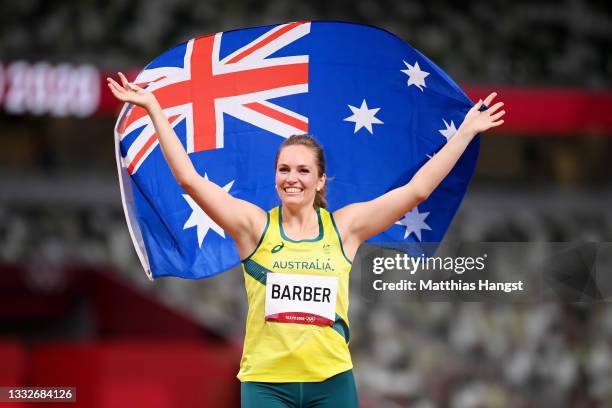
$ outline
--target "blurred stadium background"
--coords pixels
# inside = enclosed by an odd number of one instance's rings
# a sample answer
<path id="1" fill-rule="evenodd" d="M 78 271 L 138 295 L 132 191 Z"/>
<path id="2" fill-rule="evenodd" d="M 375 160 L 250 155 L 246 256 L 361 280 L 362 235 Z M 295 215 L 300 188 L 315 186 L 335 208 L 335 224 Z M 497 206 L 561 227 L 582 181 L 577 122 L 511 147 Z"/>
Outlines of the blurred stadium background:
<path id="1" fill-rule="evenodd" d="M 231 29 L 301 19 L 347 20 L 381 26 L 412 44 L 450 74 L 475 99 L 491 89 L 499 89 L 508 109 L 507 126 L 484 137 L 476 176 L 446 239 L 461 241 L 524 241 L 611 242 L 612 234 L 612 14 L 609 2 L 578 0 L 529 2 L 525 1 L 413 2 L 398 0 L 316 1 L 309 2 L 216 0 L 198 2 L 149 0 L 72 1 L 2 0 L 0 12 L 0 386 L 77 386 L 78 405 L 88 407 L 230 407 L 239 405 L 239 385 L 236 379 L 247 305 L 239 269 L 205 281 L 163 279 L 150 284 L 138 262 L 125 224 L 118 187 L 112 131 L 118 108 L 102 83 L 108 72 L 137 72 L 146 62 L 172 46 L 198 35 Z M 556 303 L 488 305 L 477 303 L 447 303 L 365 304 L 354 280 L 351 299 L 352 349 L 362 407 L 612 407 L 612 307 L 605 303 L 560 304 Z"/>

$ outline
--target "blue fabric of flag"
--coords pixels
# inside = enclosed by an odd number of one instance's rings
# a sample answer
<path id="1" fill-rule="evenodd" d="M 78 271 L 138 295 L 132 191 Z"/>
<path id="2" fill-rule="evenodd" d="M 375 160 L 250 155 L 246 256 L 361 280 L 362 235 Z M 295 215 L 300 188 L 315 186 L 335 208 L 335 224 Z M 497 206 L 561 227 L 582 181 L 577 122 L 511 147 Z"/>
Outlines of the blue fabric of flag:
<path id="1" fill-rule="evenodd" d="M 307 56 L 307 90 L 271 98 L 249 104 L 237 98 L 238 107 L 225 106 L 217 115 L 223 122 L 223 147 L 194 151 L 189 155 L 199 173 L 224 188 L 235 197 L 249 201 L 266 210 L 280 204 L 274 188 L 274 158 L 279 145 L 285 140 L 283 123 L 263 124 L 270 109 L 291 126 L 304 126 L 323 145 L 327 160 L 329 206 L 332 211 L 351 203 L 370 200 L 408 182 L 417 170 L 445 144 L 455 128 L 459 127 L 472 102 L 454 81 L 430 60 L 395 35 L 376 27 L 341 22 L 306 22 L 308 31 L 283 45 L 256 63 L 265 65 L 266 60 Z M 137 170 L 128 170 L 129 153 L 148 125 L 135 126 L 124 133 L 120 128 L 133 109 L 125 105 L 116 127 L 116 150 L 124 208 L 134 243 L 144 268 L 151 278 L 170 276 L 195 279 L 210 277 L 236 266 L 240 261 L 232 239 L 195 210 L 173 177 L 158 146 L 153 148 L 137 163 Z M 409 217 L 368 241 L 373 243 L 392 242 L 438 242 L 442 240 L 465 193 L 477 160 L 479 141 L 476 137 L 449 175 L 428 199 L 419 205 Z M 266 37 L 282 26 L 269 26 L 225 32 L 216 39 L 219 60 L 236 55 L 235 60 L 246 61 L 250 58 L 235 53 L 244 48 L 253 55 L 270 44 Z M 185 43 L 165 52 L 145 67 L 139 77 L 161 69 L 186 69 L 185 56 L 192 45 Z M 173 125 L 183 145 L 189 146 L 187 135 L 197 112 L 180 116 Z M 204 96 L 210 89 L 194 89 Z M 278 132 L 269 130 L 278 125 Z"/>

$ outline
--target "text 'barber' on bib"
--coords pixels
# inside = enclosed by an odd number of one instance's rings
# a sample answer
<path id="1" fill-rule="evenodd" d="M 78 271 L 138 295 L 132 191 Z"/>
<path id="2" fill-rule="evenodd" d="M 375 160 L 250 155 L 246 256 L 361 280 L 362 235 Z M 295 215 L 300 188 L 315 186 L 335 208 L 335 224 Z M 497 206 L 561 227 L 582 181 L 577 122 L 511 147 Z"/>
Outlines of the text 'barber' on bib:
<path id="1" fill-rule="evenodd" d="M 338 277 L 274 273 L 268 273 L 266 280 L 266 290 L 265 317 L 266 321 L 270 321 L 286 323 L 311 324 L 324 326 L 333 324 L 335 320 L 336 303 L 338 286 Z"/>

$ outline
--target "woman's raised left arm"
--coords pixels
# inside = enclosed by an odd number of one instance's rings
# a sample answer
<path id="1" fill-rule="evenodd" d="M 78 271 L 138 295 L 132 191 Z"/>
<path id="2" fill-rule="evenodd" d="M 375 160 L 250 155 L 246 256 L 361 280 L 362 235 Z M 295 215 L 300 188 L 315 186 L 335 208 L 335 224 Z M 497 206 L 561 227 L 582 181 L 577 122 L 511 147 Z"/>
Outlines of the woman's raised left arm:
<path id="1" fill-rule="evenodd" d="M 346 247 L 358 246 L 362 242 L 390 227 L 405 214 L 427 198 L 450 172 L 474 137 L 478 134 L 503 123 L 504 110 L 499 110 L 503 105 L 502 101 L 490 106 L 497 94 L 492 92 L 486 99 L 475 104 L 466 115 L 463 122 L 455 134 L 440 151 L 421 167 L 407 184 L 386 193 L 370 201 L 352 204 L 338 210 L 334 213 L 334 217 Z M 480 110 L 483 104 L 490 107 L 485 110 Z"/>

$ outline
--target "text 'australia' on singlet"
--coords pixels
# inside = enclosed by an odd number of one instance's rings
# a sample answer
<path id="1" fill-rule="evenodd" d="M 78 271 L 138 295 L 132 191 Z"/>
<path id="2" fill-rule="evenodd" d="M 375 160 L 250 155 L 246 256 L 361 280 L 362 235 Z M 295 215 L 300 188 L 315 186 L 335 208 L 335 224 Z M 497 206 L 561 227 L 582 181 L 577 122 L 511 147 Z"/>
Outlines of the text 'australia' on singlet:
<path id="1" fill-rule="evenodd" d="M 268 211 L 268 224 L 255 251 L 242 262 L 248 303 L 245 341 L 238 377 L 240 381 L 275 382 L 312 382 L 321 381 L 353 368 L 348 346 L 349 336 L 348 314 L 349 298 L 349 275 L 351 263 L 344 254 L 340 237 L 331 214 L 324 209 L 318 209 L 319 234 L 316 238 L 297 241 L 292 240 L 285 235 L 282 226 L 282 215 L 280 206 Z"/>

